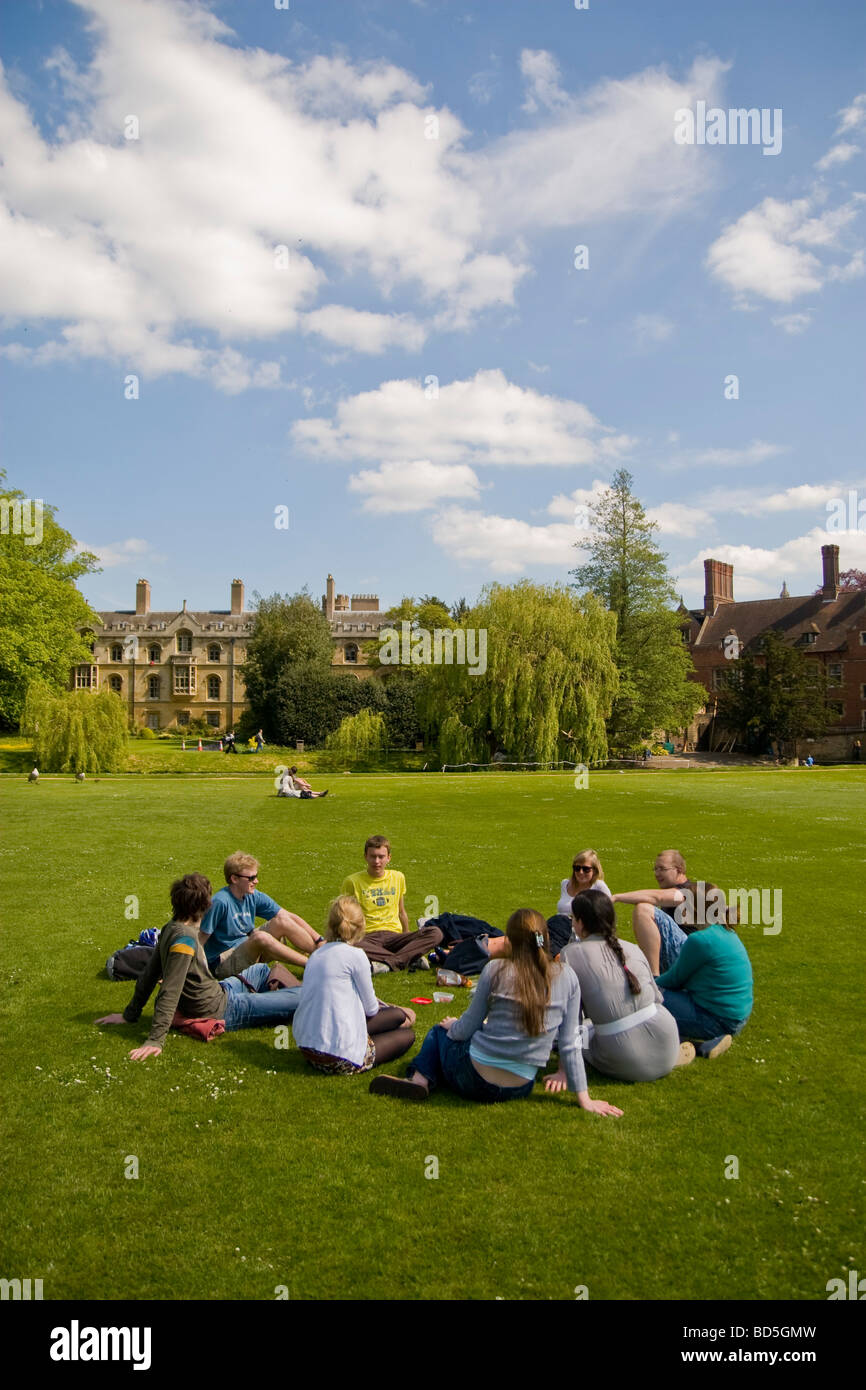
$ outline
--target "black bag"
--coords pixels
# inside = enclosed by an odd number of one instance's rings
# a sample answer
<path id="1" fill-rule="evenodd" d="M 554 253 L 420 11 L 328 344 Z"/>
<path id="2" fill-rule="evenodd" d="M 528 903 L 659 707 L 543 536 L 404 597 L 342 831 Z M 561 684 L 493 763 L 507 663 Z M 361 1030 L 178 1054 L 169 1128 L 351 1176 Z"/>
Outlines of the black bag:
<path id="1" fill-rule="evenodd" d="M 131 980 L 136 980 L 142 976 L 152 956 L 154 947 L 142 945 L 131 945 L 114 952 L 106 961 L 105 969 L 109 978 L 116 981 Z"/>

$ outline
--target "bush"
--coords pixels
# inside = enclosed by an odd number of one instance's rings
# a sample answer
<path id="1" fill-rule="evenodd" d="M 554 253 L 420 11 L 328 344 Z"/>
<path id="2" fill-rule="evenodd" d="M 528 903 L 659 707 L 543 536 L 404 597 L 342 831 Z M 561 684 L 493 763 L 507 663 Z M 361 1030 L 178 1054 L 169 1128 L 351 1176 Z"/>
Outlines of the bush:
<path id="1" fill-rule="evenodd" d="M 263 726 L 269 741 L 288 747 L 300 739 L 313 748 L 323 746 L 328 735 L 336 730 L 344 719 L 365 709 L 381 712 L 385 706 L 385 697 L 381 685 L 371 680 L 361 681 L 350 675 L 336 674 L 313 667 L 296 666 L 284 672 L 275 693 L 272 716 Z"/>
<path id="2" fill-rule="evenodd" d="M 43 682 L 32 682 L 27 692 L 22 731 L 31 737 L 36 765 L 48 772 L 108 772 L 120 770 L 125 760 L 126 718 L 122 704 L 114 692 L 79 690 L 55 694 Z"/>
<path id="3" fill-rule="evenodd" d="M 152 740 L 156 738 L 154 730 L 146 726 L 142 726 L 139 731 L 139 737 L 143 739 L 148 739 Z"/>

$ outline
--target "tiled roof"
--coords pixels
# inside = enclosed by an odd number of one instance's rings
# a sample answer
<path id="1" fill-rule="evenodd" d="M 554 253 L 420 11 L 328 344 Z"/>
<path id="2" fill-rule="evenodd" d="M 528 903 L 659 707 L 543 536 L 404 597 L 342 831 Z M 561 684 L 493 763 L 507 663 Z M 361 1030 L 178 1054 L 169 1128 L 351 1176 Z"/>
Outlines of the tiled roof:
<path id="1" fill-rule="evenodd" d="M 766 631 L 774 628 L 789 644 L 794 644 L 804 633 L 815 632 L 818 640 L 808 644 L 808 651 L 835 652 L 845 646 L 850 629 L 866 621 L 866 591 L 844 591 L 833 601 L 825 602 L 820 594 L 808 596 L 721 603 L 714 614 L 705 621 L 693 647 L 697 651 L 722 644 L 725 637 L 733 628 L 746 650 Z"/>

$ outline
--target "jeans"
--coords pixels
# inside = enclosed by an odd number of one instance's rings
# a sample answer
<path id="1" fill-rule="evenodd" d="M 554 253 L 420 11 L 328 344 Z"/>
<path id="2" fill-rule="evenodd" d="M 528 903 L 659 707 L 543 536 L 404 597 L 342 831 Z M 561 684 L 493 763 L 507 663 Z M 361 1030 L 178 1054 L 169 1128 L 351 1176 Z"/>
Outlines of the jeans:
<path id="1" fill-rule="evenodd" d="M 431 1091 L 439 1082 L 466 1098 L 486 1103 L 491 1103 L 526 1097 L 533 1091 L 534 1081 L 529 1079 L 523 1086 L 503 1087 L 488 1082 L 476 1070 L 469 1055 L 470 1040 L 452 1041 L 446 1029 L 436 1025 L 427 1034 L 417 1055 L 407 1071 L 410 1077 L 417 1069 L 429 1082 Z"/>
<path id="2" fill-rule="evenodd" d="M 226 1031 L 231 1031 L 270 1024 L 288 1023 L 299 1005 L 304 985 L 288 989 L 266 990 L 262 993 L 251 993 L 247 991 L 242 981 L 235 976 L 220 982 L 226 996 L 226 1009 L 224 1018 Z M 264 989 L 269 973 L 268 965 L 258 964 L 244 968 L 244 976 L 255 989 Z"/>
<path id="3" fill-rule="evenodd" d="M 687 991 L 663 989 L 664 1006 L 673 1016 L 677 1023 L 681 1039 L 699 1039 L 716 1040 L 725 1034 L 737 1035 L 745 1026 L 747 1019 L 733 1022 L 719 1018 L 697 1004 Z"/>
<path id="4" fill-rule="evenodd" d="M 660 947 L 659 974 L 663 973 L 672 967 L 687 939 L 687 934 L 671 915 L 659 908 L 654 908 L 654 921 L 660 935 Z"/>

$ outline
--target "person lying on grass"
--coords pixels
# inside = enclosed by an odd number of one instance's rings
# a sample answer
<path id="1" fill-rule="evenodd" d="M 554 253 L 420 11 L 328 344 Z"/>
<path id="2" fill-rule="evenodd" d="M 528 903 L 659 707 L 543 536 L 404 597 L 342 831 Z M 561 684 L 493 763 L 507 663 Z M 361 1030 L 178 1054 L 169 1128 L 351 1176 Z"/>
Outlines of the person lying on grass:
<path id="1" fill-rule="evenodd" d="M 210 972 L 203 951 L 200 924 L 211 903 L 211 884 L 205 876 L 196 873 L 185 876 L 171 885 L 170 895 L 174 919 L 160 931 L 158 943 L 142 976 L 138 980 L 132 1000 L 122 1014 L 111 1014 L 96 1020 L 97 1025 L 136 1023 L 159 980 L 163 980 L 157 996 L 151 1027 L 146 1043 L 130 1051 L 131 1060 L 143 1060 L 159 1054 L 177 1011 L 188 1019 L 224 1020 L 226 1032 L 253 1026 L 287 1024 L 301 1001 L 303 986 L 272 991 L 267 990 L 268 966 L 255 964 L 246 971 L 246 983 L 237 977 L 219 983 Z"/>
<path id="2" fill-rule="evenodd" d="M 545 1090 L 553 1093 L 567 1088 L 576 1093 L 581 1108 L 605 1115 L 621 1116 L 622 1110 L 601 1100 L 592 1100 L 587 1090 L 580 1040 L 580 986 L 570 965 L 549 960 L 547 925 L 540 912 L 523 908 L 513 913 L 506 924 L 506 937 L 510 945 L 510 957 L 490 961 L 481 973 L 470 1005 L 459 1019 L 447 1018 L 428 1032 L 419 1052 L 407 1071 L 407 1079 L 381 1076 L 370 1082 L 370 1092 L 418 1101 L 426 1099 L 431 1089 L 441 1083 L 468 1099 L 489 1103 L 525 1098 L 532 1092 L 538 1069 L 547 1065 L 554 1042 L 558 1044 L 562 1071 L 545 1079 Z"/>
<path id="3" fill-rule="evenodd" d="M 415 1011 L 380 1003 L 373 990 L 369 963 L 360 948 L 367 926 L 362 908 L 355 898 L 344 894 L 331 902 L 328 912 L 325 943 L 311 959 L 304 976 L 303 999 L 292 1020 L 294 1040 L 307 1061 L 319 1071 L 336 1075 L 363 1072 L 403 1055 L 414 1042 Z"/>
<path id="4" fill-rule="evenodd" d="M 205 954 L 210 969 L 217 980 L 237 975 L 255 962 L 275 961 L 305 967 L 309 957 L 324 939 L 295 913 L 289 912 L 257 888 L 259 863 L 252 855 L 237 851 L 226 860 L 223 869 L 226 885 L 215 894 L 210 908 L 201 924 L 201 932 L 206 937 Z M 263 918 L 266 928 L 255 928 L 256 918 Z M 286 945 L 283 938 L 291 942 L 297 951 Z"/>
<path id="5" fill-rule="evenodd" d="M 578 976 L 585 1019 L 592 1020 L 587 1029 L 589 1036 L 583 1052 L 584 1060 L 604 1074 L 629 1082 L 658 1080 L 677 1066 L 692 1062 L 696 1053 L 690 1041 L 681 1043 L 676 1021 L 663 1005 L 663 997 L 650 972 L 646 958 L 636 945 L 618 940 L 615 910 L 609 895 L 596 889 L 576 894 L 570 904 L 578 940 L 564 947 L 563 958 Z"/>
<path id="6" fill-rule="evenodd" d="M 633 905 L 633 929 L 636 941 L 649 963 L 653 975 L 668 969 L 675 959 L 688 935 L 699 927 L 724 919 L 724 895 L 713 885 L 697 882 L 688 878 L 684 858 L 677 850 L 666 850 L 657 855 L 653 870 L 659 888 L 612 894 L 613 902 Z"/>

